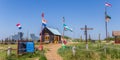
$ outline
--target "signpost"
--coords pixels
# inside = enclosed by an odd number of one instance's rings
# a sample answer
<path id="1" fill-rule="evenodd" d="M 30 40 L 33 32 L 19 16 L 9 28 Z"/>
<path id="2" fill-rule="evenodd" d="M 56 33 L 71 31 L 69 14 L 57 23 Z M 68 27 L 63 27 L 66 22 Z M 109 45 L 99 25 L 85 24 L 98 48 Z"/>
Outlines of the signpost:
<path id="1" fill-rule="evenodd" d="M 93 30 L 93 28 L 87 28 L 87 25 L 85 25 L 85 28 L 81 28 L 81 30 L 84 30 L 86 43 L 86 49 L 88 49 L 88 44 L 87 41 L 88 43 L 87 38 L 87 30 Z"/>

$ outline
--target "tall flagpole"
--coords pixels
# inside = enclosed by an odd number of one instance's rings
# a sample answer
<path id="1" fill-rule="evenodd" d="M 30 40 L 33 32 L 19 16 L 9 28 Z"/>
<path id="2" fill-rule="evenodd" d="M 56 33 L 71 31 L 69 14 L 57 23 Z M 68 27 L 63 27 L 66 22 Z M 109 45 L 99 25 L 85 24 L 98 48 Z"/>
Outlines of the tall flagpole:
<path id="1" fill-rule="evenodd" d="M 107 7 L 105 5 L 105 23 L 106 35 L 106 42 L 109 42 L 107 40 L 108 36 L 108 32 L 107 23 L 106 17 L 107 15 Z"/>
<path id="2" fill-rule="evenodd" d="M 105 5 L 105 22 L 106 34 L 106 42 L 108 42 L 108 31 L 107 22 L 112 18 L 107 15 L 107 7 L 111 7 L 112 5 L 111 4 L 106 2 Z"/>
<path id="3" fill-rule="evenodd" d="M 42 24 L 41 26 L 41 30 L 40 34 L 41 32 L 40 39 L 40 45 L 42 45 Z"/>
<path id="4" fill-rule="evenodd" d="M 40 41 L 39 50 L 43 50 L 42 41 L 42 28 L 43 28 L 41 23 L 41 27 L 40 36 Z M 42 21 L 44 18 L 44 13 L 42 13 Z"/>
<path id="5" fill-rule="evenodd" d="M 63 34 L 62 39 L 63 39 L 62 44 L 64 40 L 64 30 L 65 28 L 63 26 L 63 32 L 62 36 Z M 63 25 L 65 22 L 65 18 L 63 16 Z"/>

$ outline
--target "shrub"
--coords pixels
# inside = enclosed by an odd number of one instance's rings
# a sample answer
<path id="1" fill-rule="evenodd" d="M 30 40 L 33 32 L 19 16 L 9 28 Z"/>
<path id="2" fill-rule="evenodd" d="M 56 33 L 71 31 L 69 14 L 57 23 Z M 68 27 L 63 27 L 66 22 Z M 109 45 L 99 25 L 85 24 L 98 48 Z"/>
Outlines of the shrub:
<path id="1" fill-rule="evenodd" d="M 39 59 L 40 60 L 47 60 L 45 56 L 43 55 L 41 55 Z"/>

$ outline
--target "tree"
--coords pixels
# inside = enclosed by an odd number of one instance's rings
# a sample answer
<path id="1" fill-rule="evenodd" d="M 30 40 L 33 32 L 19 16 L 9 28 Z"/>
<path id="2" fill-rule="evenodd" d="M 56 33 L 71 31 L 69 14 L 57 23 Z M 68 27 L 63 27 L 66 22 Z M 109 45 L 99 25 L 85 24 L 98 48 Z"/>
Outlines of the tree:
<path id="1" fill-rule="evenodd" d="M 66 36 L 63 37 L 66 39 L 72 39 L 70 37 Z"/>
<path id="2" fill-rule="evenodd" d="M 109 37 L 107 38 L 103 39 L 105 40 L 114 41 L 116 39 L 113 37 Z"/>

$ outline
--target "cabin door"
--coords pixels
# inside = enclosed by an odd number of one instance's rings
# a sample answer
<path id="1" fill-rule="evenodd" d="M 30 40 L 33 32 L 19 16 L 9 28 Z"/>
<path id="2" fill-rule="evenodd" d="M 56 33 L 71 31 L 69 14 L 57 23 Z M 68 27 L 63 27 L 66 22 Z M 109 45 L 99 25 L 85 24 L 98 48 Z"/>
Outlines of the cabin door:
<path id="1" fill-rule="evenodd" d="M 50 37 L 48 33 L 45 33 L 44 40 L 45 43 L 49 43 Z"/>
<path id="2" fill-rule="evenodd" d="M 54 36 L 54 43 L 58 43 L 59 41 L 59 36 Z"/>

